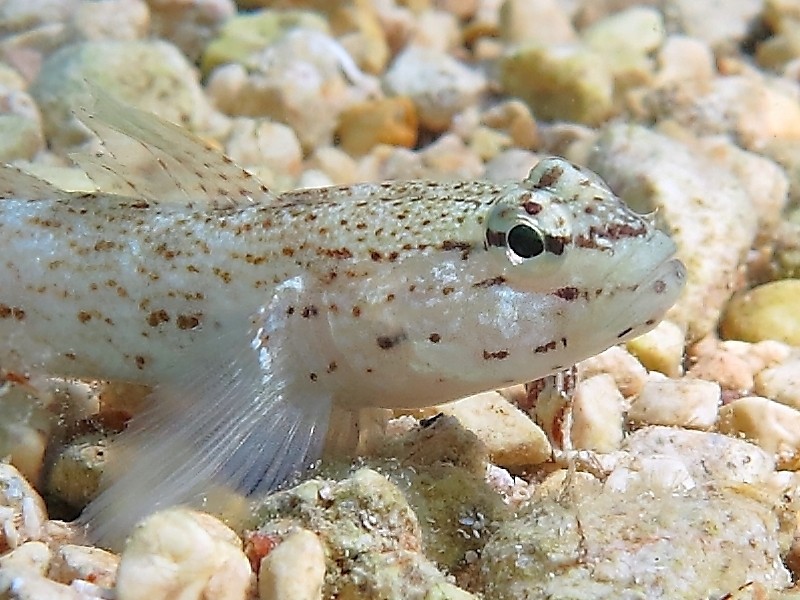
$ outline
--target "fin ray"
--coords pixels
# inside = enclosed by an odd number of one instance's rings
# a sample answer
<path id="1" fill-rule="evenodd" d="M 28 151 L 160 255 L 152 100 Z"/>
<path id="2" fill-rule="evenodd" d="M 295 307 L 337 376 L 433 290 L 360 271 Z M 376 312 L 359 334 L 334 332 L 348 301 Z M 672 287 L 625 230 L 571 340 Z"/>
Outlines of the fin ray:
<path id="1" fill-rule="evenodd" d="M 17 166 L 8 164 L 0 164 L 0 199 L 46 200 L 68 199 L 74 195 L 57 187 L 45 180 L 25 171 Z"/>
<path id="2" fill-rule="evenodd" d="M 135 418 L 111 448 L 108 472 L 112 484 L 86 508 L 78 523 L 88 526 L 89 538 L 105 546 L 118 549 L 136 522 L 155 510 L 178 504 L 201 506 L 206 495 L 216 486 L 226 486 L 246 495 L 261 494 L 273 489 L 319 456 L 325 437 L 333 394 L 321 385 L 312 386 L 296 375 L 309 347 L 295 345 L 293 340 L 314 340 L 291 329 L 308 326 L 305 319 L 287 324 L 285 296 L 281 290 L 244 331 L 226 333 L 213 348 L 200 349 L 191 356 L 192 366 L 172 383 L 155 390 L 152 408 Z M 287 293 L 303 293 L 299 287 Z"/>
<path id="3" fill-rule="evenodd" d="M 98 87 L 86 82 L 94 102 L 87 107 L 78 107 L 75 112 L 77 117 L 100 138 L 105 150 L 101 154 L 79 153 L 71 157 L 98 185 L 101 191 L 156 201 L 206 202 L 212 207 L 232 207 L 274 200 L 274 195 L 253 175 L 237 165 L 212 146 L 181 127 L 152 114 L 135 108 L 117 100 Z M 133 151 L 132 143 L 145 150 L 145 163 L 131 168 L 127 157 L 142 155 L 141 151 Z"/>

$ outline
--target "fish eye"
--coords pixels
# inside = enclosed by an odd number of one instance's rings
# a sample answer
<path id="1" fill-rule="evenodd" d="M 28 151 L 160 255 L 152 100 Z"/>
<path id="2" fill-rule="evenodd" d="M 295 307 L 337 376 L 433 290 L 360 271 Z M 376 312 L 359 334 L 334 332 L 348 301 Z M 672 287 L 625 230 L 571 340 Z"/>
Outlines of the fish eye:
<path id="1" fill-rule="evenodd" d="M 506 238 L 506 242 L 508 249 L 521 259 L 530 259 L 543 253 L 545 249 L 545 244 L 541 233 L 533 227 L 527 224 L 517 224 L 509 230 Z"/>

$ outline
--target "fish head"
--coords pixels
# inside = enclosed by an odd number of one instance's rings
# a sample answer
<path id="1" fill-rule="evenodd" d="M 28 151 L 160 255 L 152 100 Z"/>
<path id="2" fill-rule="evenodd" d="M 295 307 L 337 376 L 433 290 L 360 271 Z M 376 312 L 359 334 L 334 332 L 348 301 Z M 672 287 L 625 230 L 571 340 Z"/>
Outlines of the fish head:
<path id="1" fill-rule="evenodd" d="M 344 323 L 337 336 L 345 360 L 354 366 L 350 374 L 379 374 L 380 384 L 360 397 L 366 402 L 379 397 L 384 406 L 422 406 L 490 389 L 537 379 L 565 368 L 652 329 L 676 301 L 684 284 L 685 267 L 675 256 L 676 246 L 667 234 L 656 228 L 652 215 L 635 214 L 597 175 L 559 158 L 547 158 L 535 166 L 525 180 L 500 188 L 479 202 L 450 199 L 449 214 L 458 214 L 451 225 L 444 224 L 437 240 L 425 239 L 426 250 L 393 263 L 383 275 L 375 274 L 363 282 L 358 323 Z"/>
<path id="2" fill-rule="evenodd" d="M 502 285 L 488 286 L 484 300 L 496 331 L 513 331 L 517 341 L 524 349 L 526 340 L 532 341 L 536 367 L 530 371 L 537 376 L 558 370 L 651 330 L 677 300 L 684 286 L 686 269 L 676 256 L 676 246 L 667 234 L 656 227 L 654 216 L 635 213 L 594 173 L 560 158 L 546 158 L 536 165 L 525 180 L 488 209 L 485 221 L 483 246 L 487 262 L 493 262 L 501 273 Z M 510 371 L 517 367 L 508 362 Z"/>

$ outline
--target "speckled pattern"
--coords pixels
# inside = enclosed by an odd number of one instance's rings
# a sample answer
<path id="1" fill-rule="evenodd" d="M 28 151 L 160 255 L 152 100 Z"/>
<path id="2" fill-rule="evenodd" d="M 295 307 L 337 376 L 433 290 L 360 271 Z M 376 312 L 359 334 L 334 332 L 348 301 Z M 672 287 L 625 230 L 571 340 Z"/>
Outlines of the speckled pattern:
<path id="1" fill-rule="evenodd" d="M 222 480 L 246 491 L 272 485 L 317 451 L 330 403 L 348 408 L 425 406 L 504 385 L 536 379 L 650 329 L 677 298 L 685 274 L 670 240 L 645 217 L 634 214 L 594 175 L 556 157 L 541 161 L 524 181 L 502 185 L 479 182 L 393 182 L 291 192 L 275 197 L 251 176 L 177 128 L 100 96 L 84 120 L 100 134 L 107 128 L 130 136 L 154 154 L 157 175 L 137 176 L 108 154 L 79 160 L 104 191 L 93 194 L 65 194 L 7 167 L 0 175 L 0 334 L 4 369 L 39 369 L 52 374 L 158 383 L 178 381 L 173 394 L 158 398 L 165 406 L 175 398 L 191 397 L 193 436 L 219 436 L 225 422 L 240 436 L 229 460 L 214 442 L 187 453 L 150 443 L 151 463 L 176 453 L 175 459 L 102 500 L 99 514 L 152 478 L 157 504 L 180 502 L 214 475 L 188 468 L 214 451 Z M 180 425 L 151 419 L 149 433 L 180 443 Z M 165 482 L 173 471 L 188 473 L 182 482 Z M 202 377 L 186 375 L 199 367 Z M 233 405 L 218 408 L 227 397 Z"/>

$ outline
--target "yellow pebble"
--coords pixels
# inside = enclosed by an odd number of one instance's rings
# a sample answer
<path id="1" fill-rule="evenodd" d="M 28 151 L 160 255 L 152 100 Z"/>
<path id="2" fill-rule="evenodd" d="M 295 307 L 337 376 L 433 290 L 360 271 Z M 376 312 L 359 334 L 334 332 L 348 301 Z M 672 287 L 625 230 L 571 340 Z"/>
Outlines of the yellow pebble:
<path id="1" fill-rule="evenodd" d="M 800 295 L 800 279 L 785 279 L 762 285 L 735 297 L 731 300 L 723 317 L 720 328 L 723 339 L 735 339 L 752 342 L 767 340 L 777 340 L 793 345 L 800 345 L 800 315 L 798 299 Z"/>
<path id="2" fill-rule="evenodd" d="M 362 155 L 378 144 L 385 144 L 411 148 L 416 144 L 418 129 L 418 118 L 413 102 L 404 96 L 364 102 L 356 105 L 345 111 L 340 117 L 337 133 L 342 148 L 352 155 Z"/>

